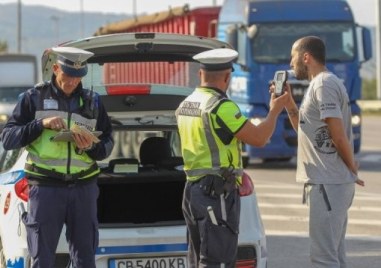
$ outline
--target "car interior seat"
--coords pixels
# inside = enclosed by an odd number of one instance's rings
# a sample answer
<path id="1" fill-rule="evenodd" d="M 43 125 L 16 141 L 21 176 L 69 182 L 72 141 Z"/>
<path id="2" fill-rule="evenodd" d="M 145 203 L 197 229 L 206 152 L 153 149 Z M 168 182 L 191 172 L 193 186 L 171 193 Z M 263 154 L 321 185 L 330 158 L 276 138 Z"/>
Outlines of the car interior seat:
<path id="1" fill-rule="evenodd" d="M 140 147 L 140 151 L 139 153 L 140 157 L 140 161 L 141 167 L 160 168 L 174 168 L 175 166 L 182 165 L 182 157 L 176 157 L 172 156 L 170 143 L 166 138 L 162 137 L 147 137 L 142 143 Z"/>

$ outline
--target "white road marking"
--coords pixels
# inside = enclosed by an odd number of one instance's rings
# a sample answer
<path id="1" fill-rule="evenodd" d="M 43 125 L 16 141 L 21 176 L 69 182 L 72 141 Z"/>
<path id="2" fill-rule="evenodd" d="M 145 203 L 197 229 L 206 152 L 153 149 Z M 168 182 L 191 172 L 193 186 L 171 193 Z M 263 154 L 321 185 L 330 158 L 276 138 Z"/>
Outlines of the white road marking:
<path id="1" fill-rule="evenodd" d="M 369 154 L 371 155 L 367 155 L 361 156 L 358 160 L 361 162 L 374 162 L 381 163 L 381 154 Z M 361 166 L 360 169 L 361 171 Z"/>
<path id="2" fill-rule="evenodd" d="M 268 208 L 281 209 L 279 208 L 286 209 L 297 209 L 308 210 L 308 209 L 307 205 L 303 204 L 276 204 L 264 202 L 259 202 L 258 204 L 259 208 Z M 352 205 L 349 211 L 365 212 L 381 212 L 381 207 L 373 206 L 364 206 Z"/>
<path id="3" fill-rule="evenodd" d="M 282 231 L 270 229 L 265 229 L 265 232 L 266 236 L 292 236 L 303 237 L 307 237 L 309 236 L 308 232 L 302 232 L 304 231 L 299 232 L 293 231 Z M 355 235 L 346 235 L 346 240 L 359 240 L 374 241 L 376 242 L 381 241 L 381 236 L 373 236 Z M 378 252 L 379 255 L 380 253 L 380 251 L 376 251 Z M 348 251 L 347 254 L 348 256 Z"/>
<path id="4" fill-rule="evenodd" d="M 309 218 L 308 217 L 300 216 L 292 216 L 272 215 L 262 215 L 262 219 L 264 220 L 279 221 L 289 221 L 304 222 L 308 222 Z M 374 226 L 377 225 L 381 226 L 381 220 L 377 220 L 367 219 L 365 220 L 349 218 L 348 223 L 350 225 L 370 225 Z"/>
<path id="5" fill-rule="evenodd" d="M 265 228 L 266 235 L 271 235 L 304 237 L 308 237 L 308 224 L 309 220 L 308 211 L 308 205 L 302 204 L 303 184 L 299 183 L 280 182 L 256 181 L 254 180 L 259 208 L 261 211 L 261 215 Z M 355 230 L 367 228 L 376 229 L 381 229 L 381 219 L 379 216 L 381 213 L 381 195 L 377 193 L 358 190 L 355 195 L 354 201 L 349 211 L 348 225 Z M 351 234 L 347 233 L 346 239 L 357 239 L 381 241 L 381 235 L 371 236 L 361 234 Z M 381 154 L 365 155 L 360 161 L 376 162 L 381 164 Z M 293 223 L 300 227 L 290 229 Z M 353 254 L 357 254 L 355 251 Z"/>
<path id="6" fill-rule="evenodd" d="M 302 199 L 302 195 L 301 194 L 297 194 L 277 193 L 257 193 L 257 197 L 260 198 L 265 198 L 284 199 Z M 377 195 L 364 195 L 359 193 L 355 195 L 354 199 L 358 201 L 381 201 L 381 196 Z"/>

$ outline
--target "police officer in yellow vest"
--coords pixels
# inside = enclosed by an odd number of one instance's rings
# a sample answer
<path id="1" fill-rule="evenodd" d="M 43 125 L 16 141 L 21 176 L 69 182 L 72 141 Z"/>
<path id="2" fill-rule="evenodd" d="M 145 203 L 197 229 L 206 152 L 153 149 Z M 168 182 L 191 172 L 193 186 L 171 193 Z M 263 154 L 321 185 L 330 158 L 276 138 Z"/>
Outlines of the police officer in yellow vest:
<path id="1" fill-rule="evenodd" d="M 199 87 L 181 103 L 176 112 L 187 181 L 184 191 L 182 207 L 188 230 L 188 259 L 190 268 L 203 267 L 235 267 L 235 262 L 237 251 L 240 211 L 240 198 L 238 188 L 240 184 L 243 171 L 241 154 L 242 142 L 256 146 L 264 146 L 275 129 L 277 117 L 285 106 L 286 96 L 275 98 L 272 94 L 269 106 L 270 110 L 265 120 L 257 126 L 251 123 L 241 112 L 238 106 L 228 98 L 226 94 L 233 69 L 232 64 L 238 55 L 237 51 L 227 48 L 208 50 L 192 57 L 201 63 L 199 74 L 201 82 Z"/>
<path id="2" fill-rule="evenodd" d="M 53 74 L 51 80 L 37 85 L 21 95 L 11 117 L 5 126 L 1 136 L 5 150 L 25 147 L 28 152 L 27 161 L 25 168 L 29 184 L 28 214 L 23 218 L 26 227 L 29 253 L 32 258 L 32 268 L 54 268 L 55 252 L 64 223 L 66 226 L 66 238 L 69 244 L 72 267 L 95 268 L 95 253 L 98 243 L 97 198 L 99 192 L 96 180 L 99 170 L 95 160 L 102 160 L 110 154 L 113 147 L 112 130 L 110 120 L 98 95 L 91 90 L 83 88 L 81 80 L 87 73 L 87 59 L 91 57 L 93 53 L 80 49 L 69 47 L 57 47 L 50 50 L 57 55 L 57 61 L 53 66 Z M 51 139 L 62 130 L 69 131 L 75 124 L 90 131 L 102 131 L 99 141 L 87 135 L 76 134 L 68 135 L 62 140 Z"/>

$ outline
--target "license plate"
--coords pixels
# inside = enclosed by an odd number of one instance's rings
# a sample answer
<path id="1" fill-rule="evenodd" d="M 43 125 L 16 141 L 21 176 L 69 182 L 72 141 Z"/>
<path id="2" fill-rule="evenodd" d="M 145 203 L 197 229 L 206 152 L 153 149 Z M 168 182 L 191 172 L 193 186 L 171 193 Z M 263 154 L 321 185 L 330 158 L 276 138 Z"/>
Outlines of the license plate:
<path id="1" fill-rule="evenodd" d="M 174 257 L 166 257 L 144 258 L 140 258 L 118 259 L 109 259 L 109 268 L 187 268 L 187 261 L 186 256 L 176 256 Z"/>

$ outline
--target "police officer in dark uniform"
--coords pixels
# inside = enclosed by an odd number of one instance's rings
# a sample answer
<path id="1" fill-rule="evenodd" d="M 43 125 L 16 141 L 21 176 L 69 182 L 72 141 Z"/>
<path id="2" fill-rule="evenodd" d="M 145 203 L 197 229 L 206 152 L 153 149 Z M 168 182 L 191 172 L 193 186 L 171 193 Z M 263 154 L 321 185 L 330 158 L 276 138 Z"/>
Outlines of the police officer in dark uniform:
<path id="1" fill-rule="evenodd" d="M 49 268 L 54 267 L 55 252 L 64 223 L 66 226 L 66 238 L 69 244 L 72 267 L 95 268 L 95 254 L 98 242 L 97 199 L 99 191 L 96 180 L 99 170 L 95 160 L 101 160 L 109 156 L 113 147 L 112 129 L 110 120 L 98 95 L 91 90 L 82 88 L 81 78 L 87 74 L 87 59 L 91 57 L 93 53 L 80 49 L 69 47 L 57 47 L 52 49 L 51 53 L 56 53 L 57 61 L 53 66 L 53 74 L 51 80 L 37 85 L 21 95 L 11 117 L 5 126 L 1 136 L 5 150 L 25 147 L 28 153 L 25 169 L 30 187 L 29 191 L 28 212 L 23 219 L 26 226 L 29 252 L 33 263 L 32 267 Z M 51 138 L 61 131 L 71 129 L 75 124 L 90 131 L 102 131 L 98 141 L 91 136 L 78 134 L 67 135 L 66 140 L 55 141 Z"/>
<path id="2" fill-rule="evenodd" d="M 184 190 L 183 203 L 182 207 L 187 226 L 189 243 L 188 250 L 188 260 L 190 268 L 207 267 L 235 267 L 238 239 L 240 211 L 240 204 L 239 187 L 242 183 L 243 170 L 241 152 L 242 142 L 256 146 L 264 146 L 275 129 L 277 117 L 283 109 L 286 102 L 286 96 L 275 98 L 273 93 L 269 104 L 270 110 L 266 119 L 257 126 L 251 123 L 240 111 L 237 105 L 227 97 L 226 93 L 230 81 L 232 69 L 232 62 L 237 58 L 238 54 L 235 50 L 224 48 L 206 51 L 195 55 L 194 59 L 201 63 L 200 76 L 201 84 L 195 91 L 182 102 L 176 112 L 179 131 L 181 141 L 182 155 L 184 159 L 184 170 L 187 176 L 187 182 Z"/>

